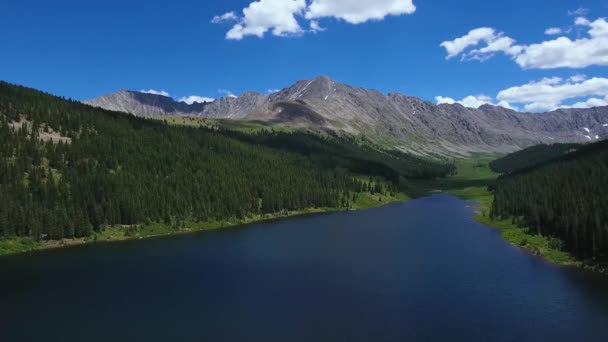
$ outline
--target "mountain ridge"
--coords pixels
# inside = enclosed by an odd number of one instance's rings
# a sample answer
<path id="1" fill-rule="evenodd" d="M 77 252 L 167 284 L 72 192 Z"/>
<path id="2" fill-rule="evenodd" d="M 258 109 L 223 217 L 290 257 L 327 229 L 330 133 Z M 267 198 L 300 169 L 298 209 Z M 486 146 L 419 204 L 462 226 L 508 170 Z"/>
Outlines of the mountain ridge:
<path id="1" fill-rule="evenodd" d="M 608 136 L 608 127 L 602 125 L 608 123 L 608 106 L 585 109 L 562 109 L 540 114 L 524 113 L 493 105 L 484 105 L 478 108 L 468 108 L 458 104 L 436 104 L 422 99 L 394 92 L 384 94 L 377 90 L 352 86 L 338 82 L 326 76 L 321 76 L 311 80 L 302 80 L 271 95 L 248 91 L 237 97 L 225 97 L 209 103 L 188 105 L 166 97 L 161 101 L 158 95 L 147 94 L 135 95 L 131 92 L 110 94 L 84 103 L 107 109 L 122 111 L 145 117 L 188 115 L 218 119 L 259 120 L 270 123 L 317 130 L 327 130 L 371 137 L 380 140 L 387 140 L 397 148 L 417 154 L 462 155 L 479 152 L 510 152 L 540 143 L 563 143 L 595 141 Z"/>

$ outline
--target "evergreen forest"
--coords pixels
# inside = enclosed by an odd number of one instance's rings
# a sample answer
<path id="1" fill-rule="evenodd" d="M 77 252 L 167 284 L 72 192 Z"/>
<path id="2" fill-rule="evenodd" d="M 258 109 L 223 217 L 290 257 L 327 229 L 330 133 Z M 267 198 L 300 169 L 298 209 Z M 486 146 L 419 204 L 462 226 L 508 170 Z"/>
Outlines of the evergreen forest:
<path id="1" fill-rule="evenodd" d="M 530 232 L 554 239 L 555 247 L 569 252 L 581 259 L 591 259 L 602 262 L 608 261 L 608 140 L 596 143 L 582 146 L 575 152 L 564 154 L 552 160 L 542 162 L 534 166 L 499 177 L 494 188 L 494 199 L 491 212 L 492 217 L 510 218 L 521 226 L 529 228 Z M 507 169 L 519 168 L 521 164 L 519 158 L 504 158 L 501 167 Z M 568 150 L 572 147 L 562 145 L 557 149 L 563 152 Z M 546 145 L 533 150 L 547 150 Z M 514 160 L 513 166 L 508 164 L 508 160 Z"/>
<path id="2" fill-rule="evenodd" d="M 85 237 L 115 225 L 129 226 L 152 222 L 170 225 L 187 220 L 203 222 L 310 208 L 349 208 L 357 192 L 392 193 L 406 190 L 411 180 L 440 178 L 455 172 L 454 164 L 426 160 L 403 153 L 361 144 L 347 137 L 325 136 L 302 132 L 276 132 L 268 130 L 251 134 L 205 127 L 173 127 L 162 121 L 142 119 L 131 115 L 94 108 L 69 99 L 57 97 L 28 88 L 0 82 L 0 239 L 23 237 L 38 241 Z"/>

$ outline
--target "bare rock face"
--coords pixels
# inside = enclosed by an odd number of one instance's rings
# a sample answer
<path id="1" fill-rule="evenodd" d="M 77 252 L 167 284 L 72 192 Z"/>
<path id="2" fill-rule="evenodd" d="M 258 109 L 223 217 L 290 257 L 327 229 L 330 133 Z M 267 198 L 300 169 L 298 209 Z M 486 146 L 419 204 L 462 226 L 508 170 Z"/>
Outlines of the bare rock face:
<path id="1" fill-rule="evenodd" d="M 255 114 L 257 110 L 264 107 L 267 100 L 267 96 L 259 93 L 249 91 L 236 98 L 231 96 L 222 98 L 211 103 L 207 106 L 197 115 L 209 118 L 230 119 L 244 119 Z"/>
<path id="2" fill-rule="evenodd" d="M 376 90 L 352 87 L 323 76 L 312 80 L 301 81 L 274 94 L 266 95 L 248 91 L 237 97 L 226 97 L 207 104 L 188 105 L 163 96 L 124 91 L 104 96 L 86 103 L 107 109 L 127 112 L 146 117 L 156 116 L 191 115 L 212 118 L 258 120 L 297 127 L 360 134 L 389 141 L 398 148 L 418 154 L 461 155 L 477 152 L 509 152 L 540 143 L 573 142 L 589 142 L 608 137 L 608 107 L 585 109 L 564 109 L 542 114 L 521 113 L 501 107 L 485 105 L 477 109 L 463 107 L 459 104 L 448 104 L 436 105 L 430 102 L 396 93 L 385 95 Z"/>
<path id="3" fill-rule="evenodd" d="M 116 93 L 105 95 L 95 99 L 83 102 L 89 105 L 109 110 L 125 112 L 144 117 L 170 116 L 185 115 L 199 115 L 208 104 L 202 103 L 196 103 L 189 105 L 183 102 L 178 102 L 169 97 L 154 94 L 150 94 L 133 91 L 128 91 L 124 90 Z"/>

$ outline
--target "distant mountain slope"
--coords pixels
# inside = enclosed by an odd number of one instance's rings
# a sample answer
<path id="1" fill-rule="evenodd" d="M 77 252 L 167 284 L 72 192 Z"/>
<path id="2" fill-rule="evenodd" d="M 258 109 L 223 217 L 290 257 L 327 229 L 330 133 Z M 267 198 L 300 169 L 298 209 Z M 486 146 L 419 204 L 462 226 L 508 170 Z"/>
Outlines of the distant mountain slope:
<path id="1" fill-rule="evenodd" d="M 535 165 L 555 159 L 565 154 L 575 151 L 583 145 L 579 144 L 554 144 L 550 145 L 540 144 L 513 153 L 493 161 L 489 165 L 494 172 L 501 173 L 510 173 L 535 166 Z"/>
<path id="2" fill-rule="evenodd" d="M 92 100 L 84 101 L 84 103 L 107 110 L 118 111 L 129 113 L 142 117 L 183 116 L 201 116 L 211 118 L 228 118 L 241 119 L 253 114 L 253 109 L 258 107 L 266 100 L 267 96 L 252 92 L 247 92 L 238 97 L 225 97 L 213 102 L 207 103 L 196 103 L 190 104 L 176 101 L 170 97 L 161 95 L 138 92 L 134 91 L 123 90 L 118 92 L 102 96 Z"/>
<path id="3" fill-rule="evenodd" d="M 174 110 L 173 106 L 157 106 L 158 110 L 149 107 L 150 103 L 141 101 L 133 94 L 127 99 L 117 96 L 106 96 L 86 103 L 108 109 L 125 111 L 140 116 L 181 115 L 193 115 L 212 118 L 226 118 L 252 120 L 260 120 L 306 128 L 330 130 L 355 134 L 363 134 L 377 140 L 385 140 L 396 146 L 415 153 L 430 154 L 465 154 L 473 152 L 511 152 L 526 147 L 539 144 L 582 142 L 597 141 L 608 135 L 608 107 L 585 109 L 564 109 L 542 114 L 520 113 L 506 108 L 484 105 L 478 109 L 466 108 L 458 104 L 447 104 L 437 105 L 417 98 L 395 93 L 385 95 L 375 90 L 362 88 L 355 88 L 326 77 L 321 77 L 311 80 L 301 81 L 274 94 L 266 95 L 248 91 L 237 98 L 224 98 L 206 105 L 195 105 Z"/>
<path id="4" fill-rule="evenodd" d="M 144 93 L 140 92 L 123 90 L 115 93 L 102 96 L 94 100 L 85 101 L 85 103 L 108 110 L 125 112 L 134 114 L 141 117 L 171 116 L 184 115 L 200 115 L 206 106 L 206 104 L 196 103 L 189 105 L 183 102 L 176 101 L 169 97 L 160 95 Z"/>
<path id="5" fill-rule="evenodd" d="M 532 233 L 540 234 L 546 237 L 557 237 L 563 241 L 563 249 L 582 259 L 593 259 L 602 263 L 608 260 L 608 140 L 581 147 L 576 151 L 537 165 L 499 178 L 495 184 L 494 199 L 491 215 L 495 217 L 511 218 L 523 226 L 528 227 Z M 559 246 L 559 242 L 553 242 Z"/>

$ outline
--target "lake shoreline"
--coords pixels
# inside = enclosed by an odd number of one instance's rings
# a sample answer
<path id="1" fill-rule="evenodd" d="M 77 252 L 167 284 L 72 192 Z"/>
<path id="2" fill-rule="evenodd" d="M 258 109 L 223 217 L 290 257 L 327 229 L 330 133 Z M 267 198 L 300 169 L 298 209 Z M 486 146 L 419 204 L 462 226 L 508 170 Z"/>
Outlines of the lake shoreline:
<path id="1" fill-rule="evenodd" d="M 256 224 L 198 234 L 116 243 L 102 243 L 79 248 L 51 250 L 0 258 L 0 295 L 6 327 L 3 331 L 8 341 L 37 341 L 46 339 L 73 341 L 104 341 L 119 335 L 125 340 L 167 341 L 172 339 L 225 340 L 297 340 L 332 341 L 337 339 L 374 340 L 477 340 L 480 336 L 488 340 L 533 338 L 601 341 L 608 331 L 608 278 L 550 264 L 506 243 L 497 232 L 472 220 L 474 203 L 443 193 L 369 210 L 337 212 Z M 78 324 L 65 325 L 66 317 L 79 317 Z M 90 335 L 101 324 L 109 329 Z M 416 319 L 399 319 L 414 314 Z M 32 322 L 36 322 L 37 329 L 31 329 Z"/>
<path id="2" fill-rule="evenodd" d="M 184 223 L 186 227 L 174 229 L 167 225 L 159 223 L 153 223 L 147 226 L 143 224 L 131 227 L 138 231 L 132 234 L 128 234 L 129 227 L 115 226 L 104 228 L 101 232 L 85 238 L 77 238 L 60 240 L 38 241 L 28 238 L 19 238 L 0 240 L 0 257 L 60 249 L 79 247 L 101 243 L 113 243 L 193 234 L 230 228 L 242 227 L 251 224 L 269 222 L 318 214 L 332 213 L 365 210 L 397 203 L 404 203 L 412 199 L 404 193 L 400 193 L 392 196 L 364 194 L 368 197 L 376 196 L 379 200 L 375 202 L 363 200 L 353 204 L 350 208 L 310 208 L 299 210 L 251 216 L 241 219 L 230 219 L 221 221 L 199 222 L 188 221 Z"/>
<path id="3" fill-rule="evenodd" d="M 471 187 L 471 188 L 446 190 L 446 193 L 475 203 L 475 214 L 473 220 L 491 228 L 499 230 L 503 239 L 510 244 L 523 250 L 548 262 L 565 267 L 571 267 L 590 272 L 599 274 L 608 275 L 608 268 L 604 265 L 591 261 L 580 260 L 568 253 L 550 246 L 550 240 L 544 236 L 529 234 L 524 227 L 520 227 L 515 224 L 509 219 L 502 220 L 490 218 L 488 214 L 492 200 L 492 195 L 487 189 Z"/>

